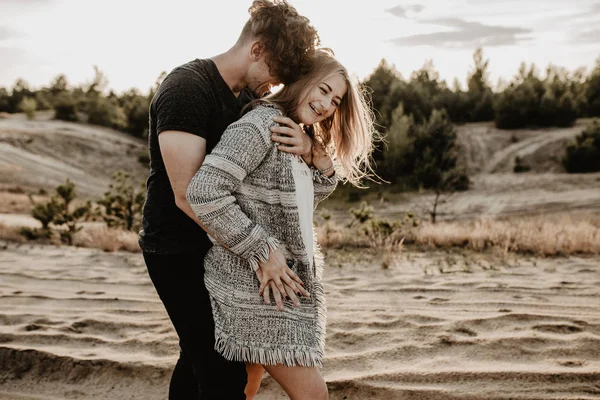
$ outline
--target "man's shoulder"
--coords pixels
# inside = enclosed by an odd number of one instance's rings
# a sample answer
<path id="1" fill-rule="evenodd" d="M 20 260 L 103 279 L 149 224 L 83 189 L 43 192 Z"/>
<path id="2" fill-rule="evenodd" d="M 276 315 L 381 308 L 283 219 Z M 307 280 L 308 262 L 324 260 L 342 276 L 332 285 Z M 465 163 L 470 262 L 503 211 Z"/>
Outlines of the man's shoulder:
<path id="1" fill-rule="evenodd" d="M 214 74 L 214 62 L 209 59 L 194 59 L 173 69 L 169 75 L 185 75 L 199 79 L 210 78 L 210 76 Z"/>
<path id="2" fill-rule="evenodd" d="M 186 88 L 189 89 L 207 92 L 212 91 L 212 84 L 214 77 L 214 72 L 211 64 L 212 60 L 196 59 L 179 66 L 173 69 L 165 78 L 160 86 L 159 91 L 168 89 L 174 87 L 185 90 Z"/>

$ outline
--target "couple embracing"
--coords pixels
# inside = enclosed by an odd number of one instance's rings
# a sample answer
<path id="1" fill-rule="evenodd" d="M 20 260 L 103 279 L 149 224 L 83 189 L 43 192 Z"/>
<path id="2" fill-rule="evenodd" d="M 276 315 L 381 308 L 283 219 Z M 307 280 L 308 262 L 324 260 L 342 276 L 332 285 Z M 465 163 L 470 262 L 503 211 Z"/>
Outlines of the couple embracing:
<path id="1" fill-rule="evenodd" d="M 140 244 L 150 277 L 178 334 L 181 351 L 171 379 L 169 399 L 252 399 L 257 392 L 265 369 L 278 382 L 292 399 L 327 399 L 327 388 L 319 369 L 324 355 L 326 314 L 323 284 L 323 261 L 313 238 L 313 208 L 334 190 L 339 181 L 357 184 L 370 171 L 369 158 L 372 146 L 373 123 L 364 96 L 346 70 L 327 49 L 319 48 L 318 34 L 309 21 L 284 0 L 256 0 L 249 9 L 250 17 L 233 48 L 210 59 L 197 59 L 174 69 L 160 86 L 150 106 L 150 171 Z M 283 88 L 270 95 L 270 87 L 283 83 Z"/>

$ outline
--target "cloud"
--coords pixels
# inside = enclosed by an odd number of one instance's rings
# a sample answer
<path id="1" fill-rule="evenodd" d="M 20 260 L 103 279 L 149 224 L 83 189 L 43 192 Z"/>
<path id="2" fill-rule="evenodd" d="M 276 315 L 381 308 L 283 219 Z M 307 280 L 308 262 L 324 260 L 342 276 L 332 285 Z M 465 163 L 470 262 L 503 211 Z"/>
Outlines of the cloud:
<path id="1" fill-rule="evenodd" d="M 595 43 L 595 44 L 599 43 L 600 33 L 600 29 L 595 29 L 593 30 L 589 30 L 581 32 L 580 32 L 573 38 L 572 42 L 575 43 L 586 44 L 591 43 Z"/>
<path id="2" fill-rule="evenodd" d="M 419 13 L 424 10 L 424 6 L 420 4 L 412 4 L 404 7 L 399 5 L 389 9 L 386 9 L 385 11 L 397 17 L 403 18 L 407 17 L 407 13 L 410 12 Z"/>
<path id="3" fill-rule="evenodd" d="M 26 50 L 18 48 L 12 47 L 6 47 L 0 46 L 0 59 L 8 61 L 0 63 L 0 77 L 6 74 L 15 68 L 27 65 L 33 60 L 30 54 Z"/>
<path id="4" fill-rule="evenodd" d="M 436 32 L 427 34 L 422 34 L 414 35 L 392 39 L 391 42 L 398 46 L 423 46 L 456 47 L 493 46 L 513 45 L 531 39 L 523 36 L 532 32 L 531 29 L 516 27 L 510 27 L 486 25 L 476 22 L 468 21 L 456 18 L 440 18 L 442 19 L 425 20 L 421 22 L 453 28 L 454 30 Z"/>
<path id="5" fill-rule="evenodd" d="M 26 36 L 22 33 L 7 27 L 1 26 L 0 27 L 0 41 L 2 41 L 15 38 L 20 38 Z"/>

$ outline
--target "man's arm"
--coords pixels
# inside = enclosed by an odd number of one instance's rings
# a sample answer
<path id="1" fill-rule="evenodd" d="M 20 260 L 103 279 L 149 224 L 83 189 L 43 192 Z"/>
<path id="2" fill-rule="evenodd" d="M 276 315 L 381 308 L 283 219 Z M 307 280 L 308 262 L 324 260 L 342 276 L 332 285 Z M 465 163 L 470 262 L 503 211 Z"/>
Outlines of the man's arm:
<path id="1" fill-rule="evenodd" d="M 199 136 L 180 131 L 169 130 L 161 132 L 158 136 L 160 149 L 169 180 L 174 193 L 175 201 L 177 206 L 206 231 L 206 229 L 191 208 L 186 198 L 186 194 L 189 183 L 199 169 L 203 162 L 206 154 L 206 140 Z"/>

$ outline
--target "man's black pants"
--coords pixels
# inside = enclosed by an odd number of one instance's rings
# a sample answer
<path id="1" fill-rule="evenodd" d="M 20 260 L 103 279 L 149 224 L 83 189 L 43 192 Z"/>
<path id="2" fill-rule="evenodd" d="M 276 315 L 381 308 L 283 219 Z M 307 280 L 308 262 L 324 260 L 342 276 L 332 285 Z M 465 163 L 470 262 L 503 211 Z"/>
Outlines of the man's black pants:
<path id="1" fill-rule="evenodd" d="M 208 400 L 220 399 L 245 400 L 244 390 L 247 379 L 245 364 L 226 360 L 214 350 L 214 324 L 209 296 L 204 283 L 204 252 L 173 255 L 163 255 L 147 253 L 143 254 L 150 277 L 163 303 L 179 337 L 181 350 L 179 359 L 172 374 L 169 392 L 169 400 L 193 400 L 197 399 Z"/>

